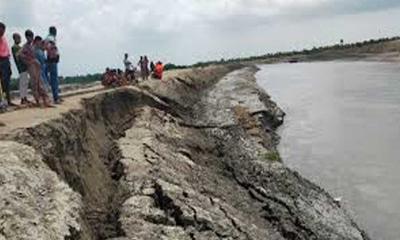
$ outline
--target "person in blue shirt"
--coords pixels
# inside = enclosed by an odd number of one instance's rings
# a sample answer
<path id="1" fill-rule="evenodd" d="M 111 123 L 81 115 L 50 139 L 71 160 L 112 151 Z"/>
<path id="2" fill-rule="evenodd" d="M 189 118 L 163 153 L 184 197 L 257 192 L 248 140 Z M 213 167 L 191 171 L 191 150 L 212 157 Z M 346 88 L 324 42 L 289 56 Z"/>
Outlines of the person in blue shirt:
<path id="1" fill-rule="evenodd" d="M 45 45 L 43 40 L 40 36 L 36 36 L 33 43 L 34 44 L 35 54 L 36 57 L 40 64 L 41 68 L 41 75 L 46 91 L 48 91 L 49 87 L 50 87 L 48 79 L 47 70 L 47 65 L 46 63 L 47 61 L 45 53 Z"/>
<path id="2" fill-rule="evenodd" d="M 60 60 L 60 54 L 56 43 L 57 31 L 56 27 L 52 26 L 49 29 L 49 34 L 45 40 L 45 47 L 47 55 L 47 66 L 48 74 L 47 72 L 49 83 L 50 83 L 53 96 L 53 99 L 56 104 L 61 104 L 63 101 L 59 94 L 60 92 L 58 74 L 58 64 Z"/>

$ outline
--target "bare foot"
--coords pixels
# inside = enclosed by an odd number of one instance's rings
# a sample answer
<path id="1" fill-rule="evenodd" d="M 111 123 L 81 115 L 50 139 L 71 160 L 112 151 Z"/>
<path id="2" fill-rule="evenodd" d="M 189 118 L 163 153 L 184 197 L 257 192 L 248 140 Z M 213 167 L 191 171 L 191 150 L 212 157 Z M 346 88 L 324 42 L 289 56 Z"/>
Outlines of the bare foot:
<path id="1" fill-rule="evenodd" d="M 44 103 L 42 107 L 45 108 L 55 108 L 55 106 L 49 103 Z"/>
<path id="2" fill-rule="evenodd" d="M 10 102 L 9 101 L 8 106 L 13 107 L 17 107 L 18 105 L 12 102 Z"/>

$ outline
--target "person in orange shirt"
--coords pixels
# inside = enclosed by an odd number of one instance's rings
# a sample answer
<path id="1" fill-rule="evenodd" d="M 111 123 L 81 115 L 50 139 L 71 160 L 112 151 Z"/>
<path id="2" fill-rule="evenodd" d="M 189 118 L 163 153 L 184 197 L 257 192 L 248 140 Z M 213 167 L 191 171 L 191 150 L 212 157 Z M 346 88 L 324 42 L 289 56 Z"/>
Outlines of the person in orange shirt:
<path id="1" fill-rule="evenodd" d="M 155 66 L 154 72 L 154 76 L 157 80 L 158 79 L 162 80 L 163 75 L 164 67 L 162 63 L 163 62 L 158 61 Z"/>

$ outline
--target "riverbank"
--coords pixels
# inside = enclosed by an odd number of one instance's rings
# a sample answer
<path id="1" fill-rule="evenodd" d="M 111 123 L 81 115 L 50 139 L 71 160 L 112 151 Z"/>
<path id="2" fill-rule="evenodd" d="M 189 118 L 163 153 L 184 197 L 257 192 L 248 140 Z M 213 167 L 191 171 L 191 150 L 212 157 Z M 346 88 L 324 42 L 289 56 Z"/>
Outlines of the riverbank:
<path id="1" fill-rule="evenodd" d="M 189 69 L 179 72 L 166 82 L 154 81 L 145 82 L 138 87 L 130 87 L 73 97 L 74 108 L 61 111 L 53 110 L 48 119 L 43 118 L 35 122 L 27 120 L 11 129 L 13 122 L 6 122 L 8 129 L 2 130 L 0 179 L 1 202 L 0 219 L 6 219 L 1 224 L 0 239 L 225 239 L 369 239 L 351 218 L 325 191 L 289 169 L 282 163 L 276 149 L 279 138 L 274 131 L 283 121 L 284 114 L 265 92 L 257 86 L 254 76 L 257 68 L 238 65 L 224 65 L 198 69 Z"/>

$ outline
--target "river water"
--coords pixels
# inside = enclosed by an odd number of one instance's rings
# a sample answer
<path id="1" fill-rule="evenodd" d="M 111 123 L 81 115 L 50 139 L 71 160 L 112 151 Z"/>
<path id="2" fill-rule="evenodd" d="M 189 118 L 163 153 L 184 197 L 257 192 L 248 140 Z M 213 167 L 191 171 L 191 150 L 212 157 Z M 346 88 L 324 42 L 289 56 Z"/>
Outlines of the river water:
<path id="1" fill-rule="evenodd" d="M 400 72 L 400 65 L 392 63 L 350 62 L 322 62 L 316 63 L 282 64 L 261 66 L 261 70 L 257 75 L 259 85 L 263 87 L 287 114 L 284 125 L 278 130 L 282 138 L 279 149 L 283 159 L 287 165 L 323 187 L 335 197 L 343 197 L 342 203 L 373 239 L 384 240 L 400 240 Z"/>

